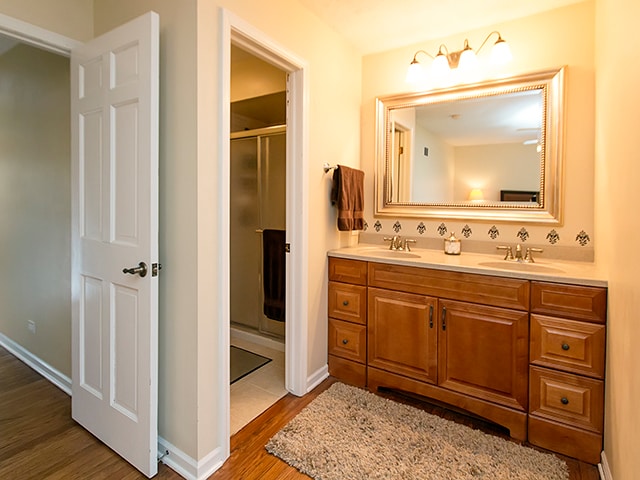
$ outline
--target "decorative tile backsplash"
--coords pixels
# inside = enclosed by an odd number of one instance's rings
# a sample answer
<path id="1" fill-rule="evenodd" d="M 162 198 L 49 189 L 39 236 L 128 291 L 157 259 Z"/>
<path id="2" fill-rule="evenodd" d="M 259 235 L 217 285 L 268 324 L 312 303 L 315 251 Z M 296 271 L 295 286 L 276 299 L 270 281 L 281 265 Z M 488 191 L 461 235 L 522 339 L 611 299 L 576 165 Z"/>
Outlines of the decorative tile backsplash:
<path id="1" fill-rule="evenodd" d="M 461 225 L 455 221 L 430 224 L 423 221 L 411 225 L 411 220 L 403 219 L 403 223 L 399 220 L 385 221 L 386 226 L 379 220 L 374 221 L 373 228 L 376 233 L 391 234 L 400 234 L 403 230 L 406 236 L 426 236 L 431 231 L 431 237 L 437 235 L 443 237 L 451 232 L 459 232 L 465 239 L 485 241 L 530 243 L 539 245 L 546 244 L 557 246 L 561 244 L 561 234 L 553 227 L 541 234 L 540 229 L 534 228 L 535 234 L 533 234 L 524 226 L 519 226 L 512 240 L 508 238 L 514 228 L 513 224 L 497 226 L 493 224 L 484 234 L 479 227 L 466 224 Z M 582 229 L 575 235 L 575 241 L 568 245 L 565 240 L 564 246 L 590 247 L 591 239 L 589 233 Z M 365 231 L 368 231 L 369 224 L 365 219 Z M 504 230 L 509 233 L 505 236 Z"/>

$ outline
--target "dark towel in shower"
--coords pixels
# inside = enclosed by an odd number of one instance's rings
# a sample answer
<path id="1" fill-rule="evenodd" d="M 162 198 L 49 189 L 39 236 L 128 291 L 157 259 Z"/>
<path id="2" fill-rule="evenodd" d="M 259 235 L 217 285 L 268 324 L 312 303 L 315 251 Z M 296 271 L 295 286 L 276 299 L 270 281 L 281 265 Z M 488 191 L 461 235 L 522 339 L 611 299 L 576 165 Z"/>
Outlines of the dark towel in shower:
<path id="1" fill-rule="evenodd" d="M 285 291 L 286 287 L 285 280 L 286 269 L 285 258 L 285 252 L 286 232 L 282 230 L 265 229 L 263 232 L 263 273 L 264 305 L 263 309 L 264 313 L 268 318 L 279 321 L 285 321 Z"/>
<path id="2" fill-rule="evenodd" d="M 339 165 L 335 169 L 333 175 L 333 185 L 331 193 L 331 198 L 332 204 L 337 205 L 338 213 L 337 225 L 339 231 L 364 230 L 364 172 L 359 170 Z"/>

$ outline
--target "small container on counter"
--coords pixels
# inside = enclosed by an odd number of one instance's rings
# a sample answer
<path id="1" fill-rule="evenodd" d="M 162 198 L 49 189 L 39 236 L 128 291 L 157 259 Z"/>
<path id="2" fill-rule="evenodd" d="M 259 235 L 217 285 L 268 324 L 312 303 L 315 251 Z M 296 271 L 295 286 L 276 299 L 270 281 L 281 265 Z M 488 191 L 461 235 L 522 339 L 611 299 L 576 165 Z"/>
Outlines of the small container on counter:
<path id="1" fill-rule="evenodd" d="M 460 255 L 461 251 L 461 240 L 456 237 L 453 231 L 449 237 L 444 239 L 444 253 L 450 255 Z"/>

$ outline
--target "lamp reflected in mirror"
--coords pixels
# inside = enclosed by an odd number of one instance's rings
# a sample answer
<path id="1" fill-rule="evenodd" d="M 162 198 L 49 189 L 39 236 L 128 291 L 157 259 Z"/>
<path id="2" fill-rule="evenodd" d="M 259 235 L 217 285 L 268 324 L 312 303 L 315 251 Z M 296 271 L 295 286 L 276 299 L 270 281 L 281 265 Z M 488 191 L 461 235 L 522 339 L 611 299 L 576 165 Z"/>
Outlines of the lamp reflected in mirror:
<path id="1" fill-rule="evenodd" d="M 473 188 L 470 192 L 469 195 L 468 200 L 474 202 L 483 202 L 484 200 L 484 195 L 481 189 L 477 188 Z"/>

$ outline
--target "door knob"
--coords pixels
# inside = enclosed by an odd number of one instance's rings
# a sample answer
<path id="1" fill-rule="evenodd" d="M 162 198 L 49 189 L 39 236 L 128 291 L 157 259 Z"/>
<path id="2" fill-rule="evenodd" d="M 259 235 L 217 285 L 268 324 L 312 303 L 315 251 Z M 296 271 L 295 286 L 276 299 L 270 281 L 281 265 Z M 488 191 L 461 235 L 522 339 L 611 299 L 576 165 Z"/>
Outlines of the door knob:
<path id="1" fill-rule="evenodd" d="M 138 274 L 141 277 L 145 277 L 147 273 L 147 266 L 144 262 L 140 262 L 138 266 L 136 267 L 128 268 L 124 268 L 122 273 L 134 275 Z"/>

